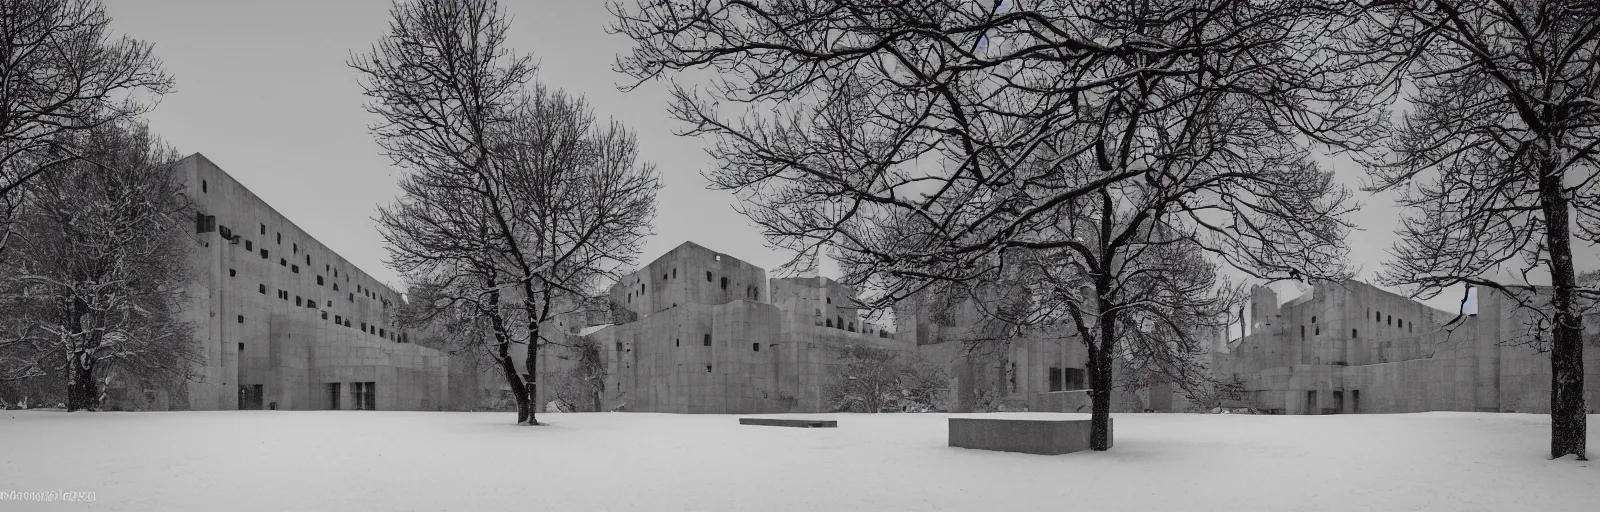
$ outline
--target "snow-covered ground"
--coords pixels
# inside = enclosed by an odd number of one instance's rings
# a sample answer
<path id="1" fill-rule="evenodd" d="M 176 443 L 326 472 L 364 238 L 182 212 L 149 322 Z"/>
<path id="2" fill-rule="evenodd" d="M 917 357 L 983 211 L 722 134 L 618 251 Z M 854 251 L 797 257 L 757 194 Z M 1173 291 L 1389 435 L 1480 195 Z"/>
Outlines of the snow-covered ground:
<path id="1" fill-rule="evenodd" d="M 1115 447 L 1111 452 L 1040 456 L 947 448 L 946 415 L 797 415 L 839 419 L 836 430 L 740 426 L 736 416 L 617 413 L 541 415 L 552 427 L 517 427 L 507 413 L 293 412 L 81 413 L 0 411 L 0 493 L 55 490 L 95 492 L 95 503 L 2 502 L 0 510 L 301 510 L 765 511 L 924 510 L 1269 510 L 1595 511 L 1600 505 L 1600 470 L 1594 462 L 1546 461 L 1548 418 L 1534 415 L 1450 413 L 1391 415 L 1281 416 L 1145 414 L 1115 415 Z M 1600 416 L 1591 416 L 1590 451 L 1600 451 Z M 1084 416 L 1019 413 L 992 415 L 1012 418 Z"/>

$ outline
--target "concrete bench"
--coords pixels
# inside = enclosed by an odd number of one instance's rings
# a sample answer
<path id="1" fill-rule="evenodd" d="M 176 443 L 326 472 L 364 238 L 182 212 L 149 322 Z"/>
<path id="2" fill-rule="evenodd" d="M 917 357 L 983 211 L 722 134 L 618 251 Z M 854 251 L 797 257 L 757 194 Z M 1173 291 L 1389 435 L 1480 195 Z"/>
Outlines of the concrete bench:
<path id="1" fill-rule="evenodd" d="M 807 428 L 837 428 L 837 420 L 785 419 L 748 418 L 740 418 L 740 425 L 777 426 Z"/>
<path id="2" fill-rule="evenodd" d="M 962 418 L 949 418 L 949 446 L 953 447 L 1046 455 L 1056 455 L 1086 450 L 1090 447 L 1090 420 L 1029 420 Z"/>

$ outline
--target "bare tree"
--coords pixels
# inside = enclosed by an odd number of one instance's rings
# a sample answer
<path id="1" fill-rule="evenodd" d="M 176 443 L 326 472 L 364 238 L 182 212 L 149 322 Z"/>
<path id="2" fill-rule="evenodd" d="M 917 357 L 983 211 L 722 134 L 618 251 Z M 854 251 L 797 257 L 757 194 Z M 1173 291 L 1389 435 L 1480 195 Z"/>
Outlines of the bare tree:
<path id="1" fill-rule="evenodd" d="M 4 250 L 25 184 L 39 174 L 79 157 L 79 151 L 65 144 L 77 139 L 62 135 L 132 118 L 149 110 L 151 98 L 171 91 L 172 79 L 164 73 L 149 44 L 126 36 L 113 37 L 109 30 L 110 21 L 100 0 L 13 0 L 0 4 L 0 251 Z"/>
<path id="2" fill-rule="evenodd" d="M 1159 1 L 995 2 L 852 0 L 781 2 L 714 1 L 691 7 L 664 0 L 643 0 L 633 9 L 614 3 L 615 30 L 634 39 L 636 47 L 616 68 L 641 82 L 695 68 L 721 71 L 703 91 L 675 86 L 672 112 L 695 134 L 713 136 L 719 168 L 708 173 L 714 187 L 738 192 L 773 244 L 796 252 L 795 266 L 808 266 L 825 247 L 847 272 L 844 281 L 877 291 L 873 306 L 885 306 L 939 282 L 969 282 L 994 277 L 1007 252 L 1046 252 L 1075 273 L 1056 284 L 1086 283 L 1089 289 L 1060 293 L 1070 317 L 1075 306 L 1092 349 L 1093 448 L 1108 449 L 1110 359 L 1116 356 L 1120 324 L 1148 325 L 1131 307 L 1139 277 L 1175 279 L 1151 253 L 1165 245 L 1200 251 L 1258 278 L 1342 278 L 1348 195 L 1309 159 L 1308 142 L 1341 144 L 1378 121 L 1360 93 L 1375 78 L 1348 67 L 1321 41 L 1353 22 L 1342 2 Z"/>
<path id="3" fill-rule="evenodd" d="M 184 182 L 172 167 L 176 154 L 153 138 L 142 124 L 105 123 L 75 136 L 83 158 L 61 165 L 58 170 L 38 176 L 18 225 L 17 247 L 6 255 L 10 278 L 3 284 L 6 306 L 16 308 L 0 313 L 13 328 L 0 341 L 0 373 L 15 378 L 53 373 L 66 375 L 68 410 L 95 410 L 102 402 L 101 386 L 123 377 L 135 382 L 187 380 L 200 355 L 189 324 L 179 320 L 188 268 L 187 247 L 193 211 L 183 196 Z"/>
<path id="4" fill-rule="evenodd" d="M 1408 210 L 1398 231 L 1401 238 L 1381 282 L 1411 289 L 1413 297 L 1430 298 L 1455 285 L 1502 291 L 1538 320 L 1530 339 L 1551 357 L 1551 456 L 1586 455 L 1582 316 L 1585 304 L 1600 298 L 1600 288 L 1580 285 L 1573 263 L 1573 244 L 1600 244 L 1600 82 L 1600 7 L 1591 2 L 1420 1 L 1371 2 L 1364 30 L 1347 33 L 1359 52 L 1392 67 L 1394 77 L 1403 80 L 1407 110 L 1391 131 L 1379 132 L 1387 142 L 1367 159 L 1372 190 L 1399 190 L 1398 202 Z M 1552 285 L 1543 292 L 1529 283 L 1546 273 Z"/>
<path id="5" fill-rule="evenodd" d="M 536 424 L 538 349 L 552 342 L 541 329 L 562 312 L 562 304 L 579 305 L 591 287 L 636 257 L 653 219 L 658 181 L 653 166 L 639 163 L 635 136 L 618 123 L 597 123 L 585 102 L 540 87 L 526 88 L 535 70 L 527 56 L 515 56 L 504 45 L 509 23 L 495 1 L 485 0 L 415 0 L 396 3 L 390 33 L 367 55 L 353 59 L 351 65 L 362 74 L 370 111 L 384 120 L 372 130 L 386 154 L 409 174 L 401 183 L 407 194 L 384 219 L 397 269 L 406 274 L 425 270 L 426 279 L 447 282 L 467 275 L 482 295 L 457 294 L 458 300 L 473 297 L 484 305 L 474 310 L 492 315 L 494 353 L 518 401 L 518 423 Z M 508 346 L 525 345 L 524 374 L 517 371 Z M 445 266 L 419 265 L 409 260 L 449 260 Z M 451 239 L 471 242 L 465 248 Z M 429 205 L 411 209 L 406 203 Z"/>
<path id="6" fill-rule="evenodd" d="M 947 398 L 945 388 L 948 378 L 942 368 L 918 357 L 914 354 L 866 345 L 853 345 L 838 347 L 837 355 L 844 364 L 838 368 L 834 383 L 825 390 L 828 405 L 837 411 L 873 413 L 888 412 L 923 412 L 940 407 Z"/>

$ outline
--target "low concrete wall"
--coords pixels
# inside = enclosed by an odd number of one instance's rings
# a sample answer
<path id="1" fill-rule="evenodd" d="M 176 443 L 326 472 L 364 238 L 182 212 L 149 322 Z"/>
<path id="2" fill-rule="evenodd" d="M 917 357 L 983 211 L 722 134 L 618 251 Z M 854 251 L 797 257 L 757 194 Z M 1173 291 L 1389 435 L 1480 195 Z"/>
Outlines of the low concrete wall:
<path id="1" fill-rule="evenodd" d="M 1091 420 L 1027 420 L 960 418 L 949 418 L 949 446 L 963 448 L 1048 455 L 1057 455 L 1089 449 Z"/>

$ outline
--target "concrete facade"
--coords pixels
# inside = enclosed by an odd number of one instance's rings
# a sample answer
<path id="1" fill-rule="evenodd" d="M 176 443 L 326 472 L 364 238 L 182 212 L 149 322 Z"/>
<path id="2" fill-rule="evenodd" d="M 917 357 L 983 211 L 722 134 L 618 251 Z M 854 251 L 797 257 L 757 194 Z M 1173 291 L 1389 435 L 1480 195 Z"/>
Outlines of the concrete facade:
<path id="1" fill-rule="evenodd" d="M 845 364 L 837 350 L 847 345 L 863 345 L 898 351 L 946 368 L 950 377 L 946 392 L 948 410 L 1071 410 L 1087 385 L 1086 354 L 1077 339 L 1038 335 L 1019 340 L 993 354 L 973 354 L 964 341 L 974 334 L 977 310 L 967 305 L 930 315 L 914 305 L 896 309 L 892 323 L 869 317 L 854 300 L 855 291 L 832 280 L 818 277 L 768 279 L 764 269 L 690 242 L 683 244 L 618 281 L 606 294 L 611 314 L 566 317 L 567 328 L 581 322 L 589 326 L 580 337 L 563 328 L 563 335 L 597 345 L 604 370 L 600 409 L 684 413 L 787 413 L 831 412 L 826 395 Z M 554 347 L 540 359 L 540 405 L 554 399 L 552 382 L 569 370 L 575 358 Z M 1147 398 L 1117 394 L 1113 407 L 1123 411 L 1145 409 Z M 504 388 L 500 378 L 484 377 L 485 388 Z"/>
<path id="2" fill-rule="evenodd" d="M 187 385 L 186 396 L 120 391 L 126 407 L 205 410 L 258 409 L 336 409 L 435 410 L 445 407 L 449 359 L 437 350 L 411 344 L 411 334 L 395 329 L 390 312 L 403 298 L 316 240 L 203 156 L 196 153 L 178 162 L 177 169 L 188 181 L 187 195 L 196 209 L 197 242 L 191 253 L 193 278 L 185 289 L 190 300 L 184 316 L 193 324 L 205 360 L 197 370 L 199 378 Z"/>
<path id="3" fill-rule="evenodd" d="M 1311 292 L 1279 306 L 1276 294 L 1261 286 L 1253 290 L 1249 326 L 1242 337 L 1217 347 L 1213 355 L 1213 370 L 1223 378 L 1236 377 L 1244 384 L 1248 401 L 1260 410 L 1282 414 L 1390 413 L 1434 411 L 1463 411 L 1548 413 L 1551 376 L 1548 356 L 1516 341 L 1526 337 L 1530 313 L 1518 310 L 1510 298 L 1491 290 L 1479 290 L 1477 314 L 1450 324 L 1453 316 L 1358 281 L 1317 284 Z M 1586 398 L 1591 410 L 1600 410 L 1600 338 L 1590 326 L 1585 348 Z M 1590 316 L 1585 323 L 1595 327 L 1598 317 Z"/>

